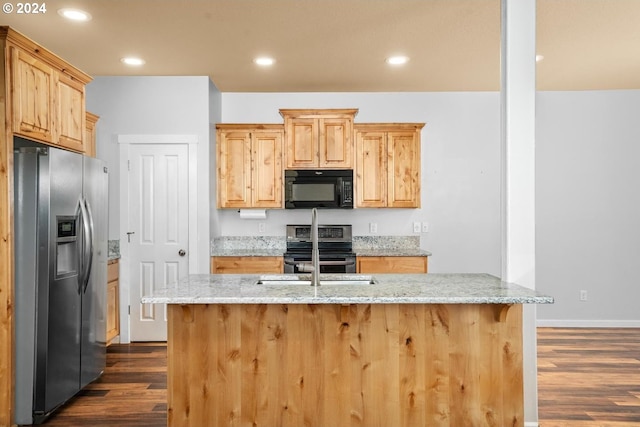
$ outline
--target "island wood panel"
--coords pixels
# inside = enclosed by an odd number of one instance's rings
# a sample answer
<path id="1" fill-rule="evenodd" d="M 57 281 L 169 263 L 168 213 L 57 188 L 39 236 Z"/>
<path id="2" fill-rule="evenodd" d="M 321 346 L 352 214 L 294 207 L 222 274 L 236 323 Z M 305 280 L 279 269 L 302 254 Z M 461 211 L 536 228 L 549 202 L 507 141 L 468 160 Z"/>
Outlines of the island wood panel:
<path id="1" fill-rule="evenodd" d="M 215 256 L 211 258 L 211 274 L 258 274 L 263 273 L 282 274 L 284 266 L 283 257 L 274 256 L 254 257 L 230 256 Z"/>
<path id="2" fill-rule="evenodd" d="M 241 426 L 396 427 L 523 426 L 522 339 L 522 306 L 494 305 L 364 304 L 360 305 L 302 304 L 237 304 L 233 305 L 168 305 L 168 426 L 191 426 L 214 425 Z"/>
<path id="3" fill-rule="evenodd" d="M 368 274 L 375 273 L 427 273 L 428 267 L 428 258 L 425 256 L 363 256 L 357 258 L 357 263 L 356 267 L 358 273 Z"/>

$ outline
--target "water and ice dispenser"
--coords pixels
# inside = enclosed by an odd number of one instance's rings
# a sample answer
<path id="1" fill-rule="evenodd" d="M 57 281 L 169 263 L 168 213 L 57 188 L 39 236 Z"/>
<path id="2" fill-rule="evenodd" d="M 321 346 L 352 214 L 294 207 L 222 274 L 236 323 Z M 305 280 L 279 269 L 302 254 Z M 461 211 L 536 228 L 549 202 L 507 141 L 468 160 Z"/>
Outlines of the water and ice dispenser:
<path id="1" fill-rule="evenodd" d="M 55 274 L 56 278 L 66 277 L 78 274 L 79 254 L 79 246 L 77 238 L 77 216 L 57 216 L 56 252 L 56 270 Z"/>

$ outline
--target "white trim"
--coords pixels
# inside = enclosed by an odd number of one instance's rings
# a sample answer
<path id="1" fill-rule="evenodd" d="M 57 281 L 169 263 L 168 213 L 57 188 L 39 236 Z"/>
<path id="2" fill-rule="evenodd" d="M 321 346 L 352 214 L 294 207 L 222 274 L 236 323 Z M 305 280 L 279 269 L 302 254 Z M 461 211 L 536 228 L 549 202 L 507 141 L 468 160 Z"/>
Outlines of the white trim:
<path id="1" fill-rule="evenodd" d="M 572 320 L 550 319 L 538 319 L 536 322 L 537 327 L 553 327 L 582 328 L 640 328 L 640 320 Z"/>
<path id="2" fill-rule="evenodd" d="M 168 134 L 160 135 L 134 134 L 128 134 L 126 135 L 117 135 L 117 142 L 120 144 L 198 144 L 198 135 L 166 135 Z"/>
<path id="3" fill-rule="evenodd" d="M 525 420 L 524 427 L 539 427 L 539 423 L 537 422 L 526 422 Z"/>

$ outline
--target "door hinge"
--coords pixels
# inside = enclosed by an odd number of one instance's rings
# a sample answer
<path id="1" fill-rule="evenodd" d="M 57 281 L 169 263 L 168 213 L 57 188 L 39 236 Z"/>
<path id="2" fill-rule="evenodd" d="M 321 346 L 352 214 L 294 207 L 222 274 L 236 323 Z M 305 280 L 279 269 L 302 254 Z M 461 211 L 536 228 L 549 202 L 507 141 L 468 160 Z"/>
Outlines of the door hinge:
<path id="1" fill-rule="evenodd" d="M 129 304 L 128 309 L 128 315 L 132 314 L 131 313 L 131 307 Z"/>
<path id="2" fill-rule="evenodd" d="M 130 160 L 127 160 L 127 170 L 130 171 L 131 169 L 131 164 Z"/>

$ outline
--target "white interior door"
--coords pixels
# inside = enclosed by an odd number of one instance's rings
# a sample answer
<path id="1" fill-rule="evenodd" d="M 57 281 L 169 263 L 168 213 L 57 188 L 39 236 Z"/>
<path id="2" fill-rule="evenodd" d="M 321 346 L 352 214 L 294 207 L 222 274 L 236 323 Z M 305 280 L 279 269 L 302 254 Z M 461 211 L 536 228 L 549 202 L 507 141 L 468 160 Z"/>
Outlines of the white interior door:
<path id="1" fill-rule="evenodd" d="M 189 215 L 188 190 L 188 146 L 184 144 L 131 144 L 129 150 L 129 218 L 127 227 L 129 251 L 130 257 L 129 279 L 130 287 L 130 341 L 165 341 L 167 336 L 166 309 L 164 305 L 140 303 L 141 297 L 155 289 L 170 286 L 188 273 L 188 221 Z"/>

